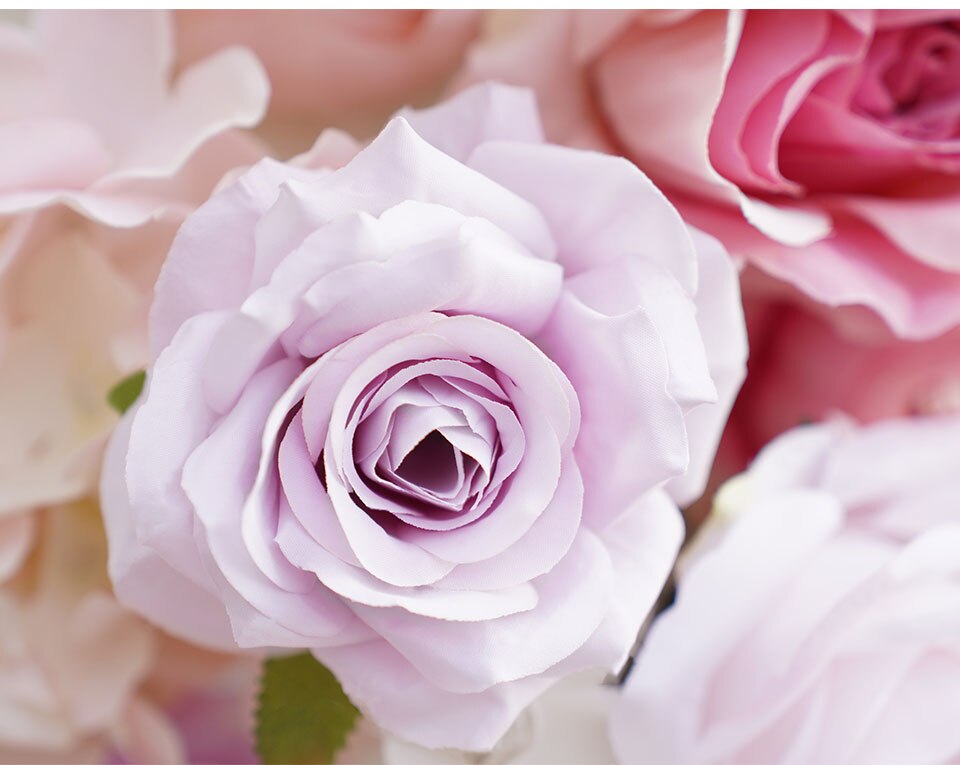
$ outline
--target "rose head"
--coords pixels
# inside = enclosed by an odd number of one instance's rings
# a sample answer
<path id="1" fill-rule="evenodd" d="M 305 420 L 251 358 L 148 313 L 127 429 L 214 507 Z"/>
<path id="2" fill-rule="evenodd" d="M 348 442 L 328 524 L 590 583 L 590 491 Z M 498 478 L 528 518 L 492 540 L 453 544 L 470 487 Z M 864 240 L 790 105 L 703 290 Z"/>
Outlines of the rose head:
<path id="1" fill-rule="evenodd" d="M 960 734 L 954 713 L 960 703 L 960 459 L 956 448 L 960 425 L 957 417 L 889 420 L 859 429 L 845 420 L 795 429 L 768 445 L 745 474 L 734 479 L 717 495 L 717 514 L 681 565 L 676 603 L 656 620 L 611 717 L 612 740 L 620 762 L 709 763 L 859 763 L 954 762 L 960 753 Z"/>
<path id="2" fill-rule="evenodd" d="M 789 10 L 615 13 L 540 12 L 485 37 L 470 54 L 464 82 L 491 79 L 533 86 L 543 101 L 550 140 L 594 147 L 630 158 L 662 188 L 690 222 L 718 237 L 728 249 L 827 305 L 866 305 L 880 315 L 900 337 L 927 338 L 960 324 L 960 260 L 957 256 L 956 214 L 960 189 L 960 13 L 953 11 Z"/>
<path id="3" fill-rule="evenodd" d="M 876 310 L 900 336 L 931 337 L 959 323 L 960 265 L 954 246 L 955 212 L 960 193 L 960 15 L 955 11 L 757 11 L 745 16 L 710 132 L 709 147 L 711 164 L 746 196 L 745 215 L 766 237 L 738 234 L 722 223 L 713 231 L 773 275 L 780 276 L 827 304 L 864 304 Z"/>
<path id="4" fill-rule="evenodd" d="M 112 442 L 101 484 L 115 586 L 122 600 L 172 631 L 212 645 L 308 647 L 337 674 L 347 692 L 382 726 L 425 745 L 489 749 L 523 706 L 558 677 L 588 667 L 617 667 L 672 564 L 683 531 L 674 501 L 696 497 L 743 369 L 745 347 L 735 274 L 719 245 L 689 228 L 645 177 L 623 160 L 546 145 L 528 94 L 491 86 L 466 92 L 448 104 L 393 120 L 376 140 L 339 170 L 311 170 L 264 161 L 212 199 L 183 225 L 159 280 L 150 323 L 155 358 L 140 405 L 128 414 Z"/>

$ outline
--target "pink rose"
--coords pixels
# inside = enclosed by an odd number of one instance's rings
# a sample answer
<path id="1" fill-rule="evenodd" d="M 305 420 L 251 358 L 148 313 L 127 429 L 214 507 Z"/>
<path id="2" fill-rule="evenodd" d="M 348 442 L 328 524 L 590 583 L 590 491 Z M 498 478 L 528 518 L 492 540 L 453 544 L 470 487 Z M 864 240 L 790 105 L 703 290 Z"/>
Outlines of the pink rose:
<path id="1" fill-rule="evenodd" d="M 324 127 L 335 126 L 372 136 L 396 109 L 411 102 L 425 103 L 435 97 L 459 64 L 466 46 L 479 29 L 480 12 L 457 10 L 306 11 L 208 11 L 179 11 L 175 20 L 180 43 L 179 66 L 189 65 L 225 47 L 239 44 L 251 48 L 267 70 L 272 92 L 264 133 L 284 150 L 305 148 Z"/>
<path id="2" fill-rule="evenodd" d="M 960 463 L 957 450 L 960 418 L 890 421 L 859 429 L 845 422 L 795 429 L 766 448 L 745 476 L 732 480 L 720 493 L 708 536 L 697 544 L 682 567 L 675 604 L 655 622 L 611 719 L 612 740 L 620 762 L 707 763 L 946 763 L 960 757 L 960 735 L 955 712 L 960 706 Z"/>
<path id="3" fill-rule="evenodd" d="M 913 12 L 760 11 L 747 13 L 711 130 L 709 146 L 712 165 L 749 197 L 745 215 L 769 238 L 744 243 L 742 250 L 764 269 L 829 304 L 864 304 L 876 310 L 898 334 L 914 338 L 932 336 L 960 323 L 960 264 L 955 251 L 956 210 L 960 197 L 960 14 L 955 11 Z"/>
<path id="4" fill-rule="evenodd" d="M 956 254 L 956 212 L 960 197 L 960 15 L 955 11 L 762 11 L 643 13 L 632 17 L 566 13 L 551 15 L 492 37 L 471 53 L 466 81 L 490 77 L 534 86 L 550 105 L 549 136 L 626 155 L 660 185 L 690 221 L 721 239 L 734 255 L 744 255 L 768 272 L 830 305 L 866 305 L 880 314 L 899 336 L 926 338 L 960 324 L 960 262 Z"/>
<path id="5" fill-rule="evenodd" d="M 864 423 L 891 417 L 960 413 L 960 328 L 923 342 L 901 340 L 871 315 L 853 313 L 851 309 L 826 311 L 808 299 L 790 294 L 767 294 L 753 274 L 743 282 L 751 351 L 750 372 L 727 427 L 738 432 L 748 458 L 776 435 L 804 421 L 819 421 L 841 411 Z"/>
<path id="6" fill-rule="evenodd" d="M 131 229 L 116 229 L 89 221 L 64 208 L 53 208 L 40 213 L 15 217 L 0 239 L 12 252 L 11 261 L 0 276 L 0 419 L 4 424 L 0 441 L 0 518 L 80 497 L 96 488 L 104 444 L 118 419 L 106 396 L 117 381 L 143 367 L 147 360 L 146 320 L 153 283 L 176 228 L 173 222 L 154 222 Z"/>
<path id="7" fill-rule="evenodd" d="M 260 669 L 257 658 L 214 653 L 167 638 L 118 604 L 110 592 L 106 569 L 107 553 L 98 507 L 87 500 L 66 505 L 56 505 L 22 517 L 31 521 L 33 533 L 27 543 L 30 564 L 0 572 L 0 762 L 124 762 L 176 764 L 190 762 L 239 764 L 254 761 L 249 723 Z M 0 547 L 2 551 L 6 522 L 0 520 Z"/>
<path id="8" fill-rule="evenodd" d="M 142 225 L 162 211 L 184 212 L 186 203 L 198 202 L 227 169 L 259 157 L 231 128 L 255 126 L 265 109 L 270 90 L 262 69 L 248 50 L 226 49 L 182 71 L 173 82 L 174 39 L 170 15 L 161 11 L 53 11 L 35 13 L 28 28 L 7 21 L 0 24 L 0 164 L 4 169 L 0 190 L 0 214 L 16 213 L 60 203 L 112 226 Z"/>
<path id="9" fill-rule="evenodd" d="M 339 170 L 311 170 L 266 160 L 209 200 L 181 229 L 159 279 L 150 323 L 154 360 L 140 404 L 122 421 L 108 452 L 101 488 L 111 547 L 111 573 L 120 599 L 172 631 L 214 645 L 307 647 L 335 672 L 352 698 L 384 728 L 429 747 L 491 748 L 521 708 L 559 677 L 589 667 L 618 667 L 671 566 L 683 529 L 671 496 L 686 502 L 701 491 L 716 440 L 743 373 L 745 344 L 735 271 L 717 242 L 689 229 L 650 181 L 623 159 L 546 145 L 528 93 L 489 85 L 436 108 L 395 118 L 375 141 Z"/>
<path id="10" fill-rule="evenodd" d="M 0 442 L 0 522 L 10 513 L 77 498 L 95 487 L 103 444 L 118 419 L 105 399 L 115 382 L 146 364 L 146 314 L 159 266 L 183 217 L 208 195 L 227 170 L 257 161 L 263 153 L 259 143 L 231 128 L 257 121 L 269 94 L 261 68 L 247 51 L 227 50 L 184 71 L 174 80 L 170 72 L 174 49 L 170 16 L 154 12 L 41 12 L 33 15 L 31 27 L 0 21 L 0 157 L 4 170 L 0 191 L 0 415 L 4 425 Z M 219 94 L 211 102 L 207 88 Z"/>

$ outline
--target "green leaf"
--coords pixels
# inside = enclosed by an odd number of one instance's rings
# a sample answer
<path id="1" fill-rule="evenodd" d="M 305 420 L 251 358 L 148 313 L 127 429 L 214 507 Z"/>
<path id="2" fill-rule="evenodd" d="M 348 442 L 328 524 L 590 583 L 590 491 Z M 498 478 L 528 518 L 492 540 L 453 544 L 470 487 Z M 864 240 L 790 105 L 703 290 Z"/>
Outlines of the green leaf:
<path id="1" fill-rule="evenodd" d="M 141 370 L 126 377 L 116 384 L 107 394 L 107 401 L 112 408 L 122 415 L 132 406 L 140 395 L 144 386 L 146 375 L 145 370 Z"/>
<path id="2" fill-rule="evenodd" d="M 333 763 L 335 755 L 345 744 L 347 736 L 355 725 L 359 712 L 347 698 L 334 675 L 308 652 L 265 660 L 256 719 L 256 739 L 257 749 L 264 765 L 326 765 Z"/>

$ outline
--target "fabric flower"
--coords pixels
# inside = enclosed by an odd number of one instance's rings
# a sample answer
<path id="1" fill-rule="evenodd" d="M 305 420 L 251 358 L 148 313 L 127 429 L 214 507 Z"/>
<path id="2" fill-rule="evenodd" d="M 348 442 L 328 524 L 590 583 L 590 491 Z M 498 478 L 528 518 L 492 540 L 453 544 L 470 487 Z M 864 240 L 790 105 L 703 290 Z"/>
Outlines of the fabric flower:
<path id="1" fill-rule="evenodd" d="M 107 393 L 120 378 L 144 366 L 147 357 L 146 320 L 150 290 L 175 229 L 173 223 L 156 222 L 129 230 L 113 229 L 87 221 L 61 209 L 16 219 L 5 238 L 17 252 L 0 280 L 0 417 L 4 424 L 0 447 L 0 480 L 4 488 L 0 502 L 0 517 L 77 498 L 95 488 L 104 444 L 118 418 L 107 402 Z"/>
<path id="2" fill-rule="evenodd" d="M 182 71 L 173 83 L 174 38 L 170 14 L 160 11 L 52 11 L 35 13 L 28 28 L 9 22 L 0 24 L 0 162 L 5 169 L 0 187 L 0 216 L 62 203 L 86 216 L 114 226 L 139 226 L 164 211 L 183 213 L 205 197 L 213 183 L 236 163 L 244 141 L 229 129 L 255 125 L 263 115 L 270 89 L 260 65 L 248 50 L 226 49 Z"/>
<path id="3" fill-rule="evenodd" d="M 0 761 L 25 763 L 145 762 L 175 765 L 188 762 L 233 763 L 254 762 L 248 725 L 256 684 L 258 660 L 208 652 L 167 638 L 119 605 L 110 593 L 106 570 L 106 545 L 96 504 L 88 500 L 53 507 L 28 515 L 35 532 L 18 568 L 0 582 Z"/>
<path id="4" fill-rule="evenodd" d="M 960 324 L 960 265 L 955 254 L 955 210 L 960 198 L 960 167 L 956 159 L 960 127 L 960 15 L 955 11 L 901 11 L 759 10 L 744 13 L 714 11 L 601 17 L 591 13 L 554 15 L 514 27 L 485 41 L 471 55 L 465 82 L 491 77 L 533 86 L 552 104 L 552 138 L 625 154 L 659 184 L 690 221 L 719 238 L 731 250 L 828 305 L 865 305 L 878 312 L 900 337 L 927 338 Z"/>
<path id="5" fill-rule="evenodd" d="M 827 310 L 803 296 L 775 289 L 752 273 L 742 282 L 751 348 L 750 371 L 727 428 L 734 431 L 747 459 L 776 435 L 802 422 L 820 421 L 840 411 L 864 423 L 884 418 L 960 413 L 960 328 L 924 341 L 902 341 L 872 315 L 847 309 Z"/>
<path id="6" fill-rule="evenodd" d="M 612 739 L 620 762 L 691 763 L 770 762 L 887 763 L 952 762 L 960 755 L 960 735 L 953 712 L 960 704 L 960 473 L 956 446 L 960 433 L 960 419 L 944 417 L 890 421 L 858 429 L 846 421 L 795 429 L 766 448 L 746 475 L 729 482 L 717 499 L 717 516 L 683 565 L 675 604 L 655 621 L 612 717 Z"/>
<path id="7" fill-rule="evenodd" d="M 683 531 L 675 503 L 698 496 L 727 410 L 743 375 L 745 344 L 735 271 L 717 242 L 689 229 L 648 179 L 624 160 L 545 144 L 529 93 L 489 85 L 434 109 L 400 116 L 340 170 L 314 170 L 266 160 L 209 200 L 181 229 L 159 279 L 150 324 L 154 360 L 140 405 L 127 415 L 110 443 L 101 488 L 111 547 L 111 572 L 120 600 L 176 633 L 212 645 L 307 647 L 336 673 L 348 694 L 383 727 L 426 747 L 491 748 L 522 707 L 559 677 L 590 667 L 617 668 L 670 568 Z"/>
<path id="8" fill-rule="evenodd" d="M 46 12 L 34 14 L 30 28 L 6 21 L 0 27 L 0 160 L 5 168 L 0 188 L 0 419 L 4 424 L 0 447 L 0 516 L 79 498 L 95 486 L 104 441 L 118 419 L 105 400 L 115 382 L 146 364 L 146 313 L 160 263 L 183 216 L 206 198 L 227 170 L 251 164 L 264 155 L 260 143 L 229 128 L 256 122 L 267 100 L 267 87 L 260 67 L 248 52 L 232 49 L 195 65 L 171 83 L 172 33 L 169 15 L 153 12 Z"/>
<path id="9" fill-rule="evenodd" d="M 273 93 L 262 133 L 284 153 L 305 149 L 323 128 L 334 126 L 372 137 L 395 110 L 409 103 L 424 104 L 433 100 L 460 63 L 464 50 L 480 26 L 480 11 L 457 10 L 301 11 L 178 10 L 176 17 L 180 67 L 188 66 L 226 47 L 239 44 L 250 48 L 265 66 Z"/>

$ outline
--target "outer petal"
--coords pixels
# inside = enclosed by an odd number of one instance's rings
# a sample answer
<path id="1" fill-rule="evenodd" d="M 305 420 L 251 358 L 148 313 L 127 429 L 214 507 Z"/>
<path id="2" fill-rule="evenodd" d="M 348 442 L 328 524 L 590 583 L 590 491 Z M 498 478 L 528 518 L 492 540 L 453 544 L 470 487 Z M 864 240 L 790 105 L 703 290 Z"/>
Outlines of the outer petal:
<path id="1" fill-rule="evenodd" d="M 456 622 L 418 618 L 386 610 L 357 607 L 357 613 L 415 666 L 419 672 L 442 689 L 459 693 L 477 693 L 507 682 L 548 672 L 561 660 L 576 652 L 592 635 L 608 610 L 612 576 L 609 555 L 592 533 L 584 531 L 575 541 L 569 553 L 551 572 L 534 581 L 539 597 L 536 607 L 531 610 L 477 623 Z"/>
<path id="2" fill-rule="evenodd" d="M 216 649 L 234 649 L 236 645 L 224 607 L 212 588 L 206 589 L 172 567 L 152 549 L 138 540 L 135 530 L 134 508 L 130 504 L 125 481 L 125 464 L 134 413 L 132 409 L 117 427 L 105 457 L 100 489 L 101 504 L 109 547 L 109 570 L 115 593 L 124 605 L 179 637 Z"/>
<path id="3" fill-rule="evenodd" d="M 16 574 L 27 555 L 34 539 L 34 517 L 28 513 L 14 515 L 0 515 L 0 584 Z"/>
<path id="4" fill-rule="evenodd" d="M 400 654 L 383 640 L 355 646 L 314 650 L 318 659 L 333 669 L 348 695 L 386 730 L 397 736 L 430 748 L 454 747 L 477 751 L 491 749 L 516 718 L 520 711 L 554 682 L 551 678 L 537 676 L 494 686 L 488 690 L 473 694 L 450 693 L 429 682 Z"/>
<path id="5" fill-rule="evenodd" d="M 57 11 L 38 14 L 36 24 L 49 66 L 60 89 L 59 95 L 68 114 L 95 127 L 115 156 L 122 153 L 130 144 L 144 123 L 148 124 L 159 115 L 165 97 L 173 49 L 172 28 L 168 14 L 162 11 L 90 12 Z M 92 41 L 96 44 L 96 55 L 92 55 L 89 46 Z"/>
<path id="6" fill-rule="evenodd" d="M 194 535 L 194 509 L 181 484 L 182 472 L 188 458 L 206 437 L 215 423 L 214 414 L 206 403 L 202 389 L 196 385 L 197 371 L 212 339 L 222 325 L 224 315 L 211 313 L 196 317 L 185 325 L 155 363 L 141 397 L 142 403 L 131 416 L 132 423 L 126 454 L 126 487 L 135 513 L 134 524 L 137 538 L 154 549 L 179 571 L 207 589 L 209 580 L 195 545 L 183 544 Z"/>
<path id="7" fill-rule="evenodd" d="M 292 177 L 314 177 L 312 173 L 284 166 L 271 160 L 264 160 L 217 194 L 185 221 L 174 241 L 156 284 L 154 301 L 150 315 L 150 341 L 154 358 L 169 344 L 180 327 L 187 319 L 199 313 L 240 306 L 248 293 L 255 260 L 255 230 L 260 217 L 276 200 L 281 184 Z"/>
<path id="8" fill-rule="evenodd" d="M 436 106 L 418 110 L 404 109 L 400 113 L 420 136 L 433 146 L 461 162 L 468 163 L 470 157 L 479 146 L 490 141 L 507 141 L 528 144 L 542 144 L 544 139 L 533 91 L 488 82 L 468 89 Z"/>
<path id="9" fill-rule="evenodd" d="M 883 234 L 896 246 L 924 265 L 948 272 L 947 278 L 953 278 L 960 270 L 960 258 L 954 245 L 960 238 L 960 223 L 956 214 L 960 201 L 960 183 L 957 190 L 932 199 L 903 197 L 896 198 L 848 196 L 837 201 L 838 206 L 861 217 Z"/>
<path id="10" fill-rule="evenodd" d="M 685 505 L 695 500 L 705 488 L 719 441 L 731 409 L 746 375 L 746 363 L 748 350 L 746 329 L 740 297 L 739 280 L 734 264 L 718 241 L 696 230 L 691 229 L 698 255 L 701 285 L 696 297 L 697 323 L 706 353 L 710 376 L 716 386 L 716 401 L 699 404 L 685 415 L 690 453 L 690 461 L 686 473 L 668 483 L 668 491 L 679 504 Z"/>
<path id="11" fill-rule="evenodd" d="M 563 370 L 579 394 L 583 418 L 574 453 L 584 478 L 584 524 L 599 529 L 621 514 L 639 494 L 684 471 L 689 458 L 682 407 L 669 394 L 669 364 L 663 344 L 651 320 L 641 307 L 617 316 L 608 316 L 567 288 L 538 342 Z M 584 346 L 592 349 L 590 354 L 582 353 Z"/>
<path id="12" fill-rule="evenodd" d="M 113 177 L 158 177 L 172 175 L 209 139 L 231 128 L 252 127 L 263 118 L 269 96 L 269 83 L 260 64 L 249 51 L 233 48 L 197 64 L 180 75 L 175 91 L 165 101 L 148 130 L 142 132 L 124 153 L 121 164 Z M 210 93 L 217 93 L 217 98 L 211 100 Z"/>
<path id="13" fill-rule="evenodd" d="M 672 24 L 654 25 L 635 23 L 603 53 L 596 65 L 596 77 L 606 119 L 631 158 L 647 173 L 672 187 L 732 199 L 731 185 L 710 166 L 707 144 L 714 111 L 722 93 L 730 20 L 726 11 L 701 11 Z"/>
<path id="14" fill-rule="evenodd" d="M 471 50 L 463 71 L 455 83 L 457 88 L 484 81 L 501 81 L 532 88 L 537 95 L 538 107 L 550 140 L 564 145 L 596 149 L 607 149 L 609 145 L 595 99 L 590 66 L 597 55 L 629 24 L 633 11 L 592 10 L 586 11 L 494 11 L 489 13 L 486 34 Z"/>
<path id="15" fill-rule="evenodd" d="M 697 283 L 696 259 L 690 237 L 677 211 L 647 177 L 629 162 L 621 158 L 573 150 L 551 145 L 532 145 L 503 142 L 490 142 L 480 145 L 470 160 L 470 166 L 534 204 L 546 219 L 557 245 L 557 259 L 570 276 L 626 255 L 642 256 L 663 266 L 689 295 L 695 292 Z M 586 199 L 581 189 L 592 189 Z"/>
<path id="16" fill-rule="evenodd" d="M 640 659 L 611 718 L 611 737 L 620 762 L 632 762 L 641 751 L 657 762 L 696 763 L 696 732 L 707 686 L 702 678 L 715 670 L 725 653 L 734 647 L 757 613 L 775 594 L 799 563 L 840 526 L 842 512 L 825 494 L 815 498 L 808 495 L 771 507 L 753 509 L 747 522 L 741 524 L 688 575 L 675 605 L 659 619 L 647 638 Z M 790 515 L 791 535 L 775 533 Z M 679 705 L 697 712 L 681 715 L 668 714 Z M 750 559 L 750 567 L 728 563 Z M 728 596 L 731 591 L 739 594 L 732 602 Z M 771 539 L 778 539 L 782 544 L 770 544 Z"/>

